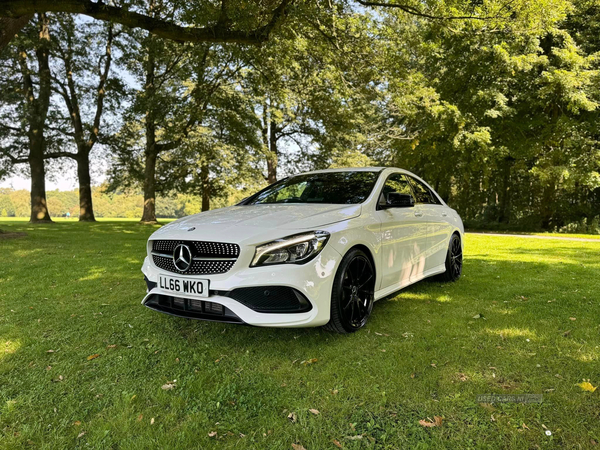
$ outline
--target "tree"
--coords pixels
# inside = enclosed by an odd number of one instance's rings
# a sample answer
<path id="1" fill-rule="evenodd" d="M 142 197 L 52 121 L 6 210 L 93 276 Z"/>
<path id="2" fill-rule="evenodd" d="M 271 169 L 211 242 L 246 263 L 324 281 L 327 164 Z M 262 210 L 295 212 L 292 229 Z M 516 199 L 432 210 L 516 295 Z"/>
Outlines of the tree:
<path id="1" fill-rule="evenodd" d="M 388 129 L 373 155 L 378 160 L 406 167 L 424 177 L 458 210 L 469 224 L 501 224 L 535 229 L 560 227 L 576 217 L 594 215 L 593 210 L 582 207 L 589 204 L 598 186 L 599 153 L 597 67 L 596 59 L 576 44 L 566 26 L 570 16 L 582 17 L 577 10 L 570 13 L 568 2 L 533 3 L 528 14 L 520 13 L 528 20 L 516 20 L 503 28 L 489 30 L 489 24 L 457 23 L 451 28 L 430 22 L 411 23 L 403 18 L 390 23 L 395 32 L 391 34 L 395 58 L 388 58 L 386 73 L 405 75 L 389 78 L 387 93 L 381 109 L 381 121 Z"/>
<path id="2" fill-rule="evenodd" d="M 68 114 L 68 120 L 72 130 L 66 133 L 74 139 L 77 151 L 75 153 L 67 151 L 61 152 L 62 156 L 74 159 L 77 164 L 77 172 L 79 184 L 79 221 L 95 221 L 93 208 L 90 171 L 90 155 L 101 134 L 102 117 L 106 109 L 105 100 L 108 93 L 122 91 L 118 81 L 110 78 L 113 49 L 113 42 L 116 37 L 112 23 L 101 26 L 95 23 L 88 24 L 83 32 L 77 32 L 74 20 L 70 15 L 60 18 L 60 25 L 57 29 L 55 50 L 56 58 L 60 63 L 63 75 L 53 77 L 56 91 L 63 98 Z M 97 46 L 104 49 L 99 54 L 94 51 Z M 90 74 L 97 70 L 97 80 Z M 85 122 L 88 115 L 90 123 Z"/>
<path id="3" fill-rule="evenodd" d="M 198 128 L 214 111 L 222 97 L 219 92 L 234 80 L 240 70 L 236 47 L 214 48 L 208 45 L 191 45 L 176 52 L 171 50 L 173 43 L 157 40 L 153 35 L 143 36 L 139 33 L 135 38 L 142 44 L 134 50 L 143 54 L 144 65 L 136 65 L 135 71 L 143 84 L 126 116 L 127 120 L 114 145 L 118 157 L 111 172 L 113 190 L 121 186 L 142 185 L 144 194 L 144 206 L 142 222 L 156 222 L 156 192 L 166 192 L 186 177 L 192 175 L 185 161 L 190 161 L 190 152 L 208 148 L 204 139 L 207 135 Z M 192 146 L 187 139 L 196 139 L 197 147 Z M 139 145 L 143 141 L 143 151 Z M 185 153 L 177 153 L 183 148 Z M 209 190 L 203 189 L 208 196 Z"/>
<path id="4" fill-rule="evenodd" d="M 4 84 L 6 88 L 1 90 L 5 100 L 0 125 L 0 154 L 11 164 L 28 164 L 29 173 L 31 178 L 31 222 L 46 222 L 51 221 L 47 206 L 45 183 L 45 159 L 60 157 L 58 153 L 47 152 L 48 148 L 57 146 L 61 142 L 59 137 L 52 136 L 47 123 L 49 115 L 56 114 L 50 109 L 51 93 L 51 74 L 49 58 L 51 44 L 49 19 L 46 14 L 40 12 L 37 16 L 36 27 L 30 27 L 15 43 L 4 62 Z"/>

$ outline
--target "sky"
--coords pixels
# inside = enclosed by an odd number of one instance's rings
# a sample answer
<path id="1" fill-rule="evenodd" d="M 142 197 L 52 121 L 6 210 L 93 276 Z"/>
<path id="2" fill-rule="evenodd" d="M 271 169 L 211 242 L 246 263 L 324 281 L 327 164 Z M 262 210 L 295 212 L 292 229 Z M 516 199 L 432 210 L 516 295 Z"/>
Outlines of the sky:
<path id="1" fill-rule="evenodd" d="M 77 186 L 77 181 L 75 176 L 69 176 L 67 175 L 55 180 L 46 180 L 46 188 L 48 191 L 52 190 L 69 191 L 75 189 Z M 31 182 L 29 178 L 21 175 L 17 175 L 0 182 L 0 188 L 12 188 L 16 190 L 20 190 L 24 189 L 29 191 Z"/>
<path id="2" fill-rule="evenodd" d="M 75 162 L 66 158 L 59 160 L 55 160 L 51 163 L 46 165 L 46 190 L 49 191 L 53 190 L 68 191 L 78 188 L 76 166 Z M 108 167 L 108 161 L 96 153 L 92 153 L 90 160 L 90 172 L 92 185 L 101 185 L 106 179 L 106 174 Z M 31 182 L 28 173 L 16 173 L 11 176 L 0 180 L 0 188 L 12 188 L 16 190 L 26 190 L 31 191 L 30 186 Z M 20 167 L 25 168 L 26 164 Z"/>

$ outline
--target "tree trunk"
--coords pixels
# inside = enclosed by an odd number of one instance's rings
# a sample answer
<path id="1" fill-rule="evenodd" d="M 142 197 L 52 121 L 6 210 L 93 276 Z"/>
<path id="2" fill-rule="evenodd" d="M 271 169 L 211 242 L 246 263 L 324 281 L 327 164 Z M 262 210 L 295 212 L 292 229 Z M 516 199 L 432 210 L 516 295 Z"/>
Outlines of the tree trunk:
<path id="1" fill-rule="evenodd" d="M 149 37 L 147 46 L 148 58 L 146 66 L 146 76 L 144 89 L 147 100 L 145 122 L 145 136 L 146 140 L 145 149 L 145 170 L 143 187 L 144 191 L 144 200 L 143 213 L 141 222 L 146 223 L 156 223 L 155 196 L 156 198 L 156 165 L 158 153 L 156 142 L 156 127 L 154 110 L 155 106 L 153 102 L 156 96 L 155 75 L 156 66 L 155 61 L 155 51 L 153 45 L 153 38 Z M 150 4 L 152 9 L 153 3 Z"/>
<path id="2" fill-rule="evenodd" d="M 204 164 L 201 167 L 201 171 L 200 176 L 201 174 L 202 198 L 202 212 L 210 210 L 210 183 L 208 165 Z"/>
<path id="3" fill-rule="evenodd" d="M 509 223 L 510 215 L 510 177 L 511 167 L 513 162 L 512 158 L 505 158 L 502 170 L 502 185 L 500 194 L 499 199 L 499 208 L 498 221 L 501 223 Z"/>
<path id="4" fill-rule="evenodd" d="M 33 18 L 33 14 L 28 14 L 30 15 L 26 15 L 14 18 L 6 17 L 0 17 L 0 50 L 6 47 L 16 34 L 18 34 L 25 25 Z"/>
<path id="5" fill-rule="evenodd" d="M 277 145 L 277 126 L 275 122 L 271 121 L 269 129 L 269 150 L 267 160 L 267 176 L 269 184 L 275 183 L 277 180 L 278 152 Z"/>
<path id="6" fill-rule="evenodd" d="M 147 144 L 147 148 L 145 154 L 145 172 L 143 188 L 144 190 L 144 199 L 143 214 L 141 222 L 148 223 L 157 223 L 155 208 L 156 186 L 155 177 L 157 155 L 154 142 L 149 149 Z"/>
<path id="7" fill-rule="evenodd" d="M 31 210 L 30 223 L 39 223 L 52 222 L 49 213 L 47 205 L 45 185 L 45 171 L 43 153 L 44 141 L 37 140 L 30 144 L 31 146 L 29 160 L 29 164 L 31 175 Z"/>
<path id="8" fill-rule="evenodd" d="M 89 160 L 89 152 L 85 151 L 78 155 L 77 162 L 77 169 L 79 185 L 79 198 L 80 210 L 79 221 L 90 222 L 95 222 L 95 218 L 93 210 L 91 183 Z"/>

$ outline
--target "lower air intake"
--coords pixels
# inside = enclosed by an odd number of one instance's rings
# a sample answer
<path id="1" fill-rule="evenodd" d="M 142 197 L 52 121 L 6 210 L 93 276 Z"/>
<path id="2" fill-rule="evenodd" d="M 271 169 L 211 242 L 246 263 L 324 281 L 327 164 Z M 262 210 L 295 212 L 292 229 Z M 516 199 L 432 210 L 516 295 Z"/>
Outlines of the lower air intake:
<path id="1" fill-rule="evenodd" d="M 227 296 L 235 300 L 249 308 L 257 312 L 264 313 L 298 313 L 310 311 L 312 309 L 312 305 L 304 295 L 294 288 L 283 286 L 267 286 L 263 287 L 252 287 L 235 289 L 225 294 Z"/>

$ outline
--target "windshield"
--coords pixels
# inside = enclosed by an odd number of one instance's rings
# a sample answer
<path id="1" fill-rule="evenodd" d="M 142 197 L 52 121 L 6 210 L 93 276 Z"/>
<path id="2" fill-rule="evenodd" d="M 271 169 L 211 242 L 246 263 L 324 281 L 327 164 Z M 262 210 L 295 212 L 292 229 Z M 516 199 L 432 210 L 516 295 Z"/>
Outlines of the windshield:
<path id="1" fill-rule="evenodd" d="M 380 172 L 370 171 L 341 171 L 339 172 L 328 172 L 299 175 L 282 180 L 270 186 L 247 200 L 246 204 L 291 203 L 351 204 L 361 203 L 370 195 Z"/>

